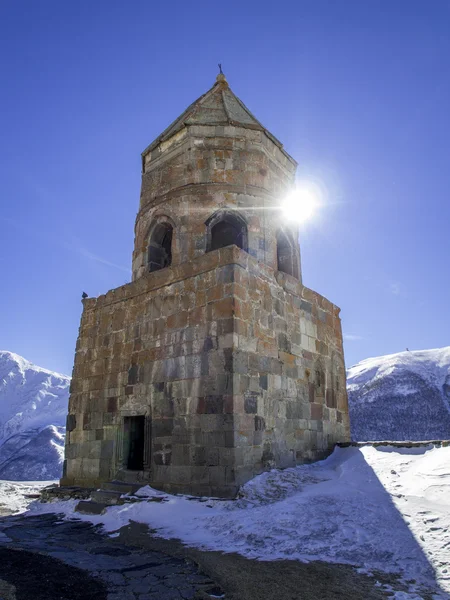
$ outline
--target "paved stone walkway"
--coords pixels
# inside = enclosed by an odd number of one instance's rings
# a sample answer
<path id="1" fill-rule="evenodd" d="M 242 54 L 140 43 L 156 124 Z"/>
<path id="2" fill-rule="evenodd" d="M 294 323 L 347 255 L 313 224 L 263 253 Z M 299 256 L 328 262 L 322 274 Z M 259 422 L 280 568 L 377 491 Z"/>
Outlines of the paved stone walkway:
<path id="1" fill-rule="evenodd" d="M 30 586 L 45 585 L 46 579 L 51 581 L 52 563 L 56 572 L 62 563 L 46 558 L 58 559 L 66 565 L 80 569 L 75 571 L 79 584 L 79 589 L 87 591 L 93 576 L 105 591 L 103 598 L 110 600 L 187 600 L 225 597 L 219 588 L 191 562 L 162 553 L 119 543 L 100 533 L 99 529 L 86 522 L 76 521 L 60 521 L 55 514 L 28 516 L 19 515 L 0 519 L 0 557 L 3 549 L 23 550 L 24 570 L 28 552 L 34 553 L 33 560 L 41 558 L 42 577 L 38 577 L 35 583 L 30 582 Z M 41 595 L 27 595 L 15 586 L 17 566 L 13 569 L 0 562 L 0 595 L 11 600 L 27 600 Z M 67 595 L 47 596 L 47 600 L 73 600 L 73 596 Z"/>

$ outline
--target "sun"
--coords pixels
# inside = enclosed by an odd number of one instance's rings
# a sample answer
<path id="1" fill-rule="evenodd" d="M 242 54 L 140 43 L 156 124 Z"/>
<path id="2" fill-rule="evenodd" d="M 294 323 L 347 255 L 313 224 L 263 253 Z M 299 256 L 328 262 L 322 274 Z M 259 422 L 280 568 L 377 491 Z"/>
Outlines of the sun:
<path id="1" fill-rule="evenodd" d="M 302 223 L 311 219 L 314 215 L 318 207 L 320 198 L 319 193 L 313 186 L 303 185 L 297 187 L 290 193 L 286 197 L 283 201 L 281 207 L 284 217 L 289 221 L 297 223 Z"/>

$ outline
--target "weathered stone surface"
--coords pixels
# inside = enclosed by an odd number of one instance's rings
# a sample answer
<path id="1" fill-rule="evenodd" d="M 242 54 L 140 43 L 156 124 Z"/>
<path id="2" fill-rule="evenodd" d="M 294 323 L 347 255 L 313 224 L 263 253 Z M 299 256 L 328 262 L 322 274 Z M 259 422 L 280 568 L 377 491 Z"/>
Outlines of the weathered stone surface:
<path id="1" fill-rule="evenodd" d="M 293 183 L 296 163 L 264 128 L 251 128 L 247 122 L 226 126 L 213 120 L 205 124 L 201 120 L 183 125 L 172 137 L 164 135 L 144 153 L 140 211 L 136 218 L 133 281 L 100 297 L 85 299 L 76 351 L 69 410 L 65 474 L 62 481 L 65 485 L 96 486 L 110 479 L 148 483 L 166 491 L 231 497 L 242 483 L 262 470 L 276 466 L 285 467 L 323 457 L 336 443 L 350 440 L 339 308 L 301 283 L 298 232 L 281 220 L 280 211 L 273 210 Z M 232 245 L 206 252 L 211 245 L 211 223 L 215 214 L 237 214 L 243 229 L 242 248 Z M 147 258 L 151 232 L 161 223 L 171 227 L 170 265 L 150 273 Z M 139 426 L 143 428 L 142 460 L 138 468 L 129 471 L 130 433 L 126 424 L 131 417 L 142 417 Z M 279 270 L 280 232 L 288 232 L 290 241 L 289 274 Z M 222 82 L 204 96 L 213 99 L 228 87 Z"/>
<path id="2" fill-rule="evenodd" d="M 62 523 L 59 515 L 47 514 L 31 517 L 17 516 L 0 521 L 0 550 L 2 578 L 15 583 L 20 592 L 19 598 L 73 599 L 92 598 L 99 600 L 142 600 L 146 598 L 161 600 L 211 598 L 203 592 L 209 590 L 217 597 L 222 597 L 223 591 L 191 561 L 179 557 L 176 546 L 168 553 L 166 547 L 163 552 L 136 544 L 136 539 L 151 538 L 146 527 L 136 524 L 129 530 L 122 529 L 120 537 L 112 538 L 99 532 L 98 528 L 88 523 L 73 520 Z M 4 585 L 0 590 L 3 599 L 16 599 L 16 594 L 7 596 L 8 589 Z"/>

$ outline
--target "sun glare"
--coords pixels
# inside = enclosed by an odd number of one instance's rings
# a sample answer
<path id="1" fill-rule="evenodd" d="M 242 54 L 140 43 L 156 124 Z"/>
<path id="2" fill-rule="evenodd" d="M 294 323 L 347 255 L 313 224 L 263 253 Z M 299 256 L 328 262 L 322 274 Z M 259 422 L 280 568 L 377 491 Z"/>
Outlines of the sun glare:
<path id="1" fill-rule="evenodd" d="M 319 204 L 319 192 L 311 186 L 299 186 L 286 197 L 282 203 L 282 210 L 286 219 L 292 222 L 302 223 L 312 218 Z"/>

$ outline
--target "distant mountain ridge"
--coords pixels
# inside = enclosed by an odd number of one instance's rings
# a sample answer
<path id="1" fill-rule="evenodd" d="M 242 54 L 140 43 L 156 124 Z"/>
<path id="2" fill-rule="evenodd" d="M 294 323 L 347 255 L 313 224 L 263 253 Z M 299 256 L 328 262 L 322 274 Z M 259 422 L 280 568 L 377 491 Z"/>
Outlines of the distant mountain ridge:
<path id="1" fill-rule="evenodd" d="M 450 439 L 450 347 L 419 351 L 408 351 L 364 360 L 348 369 L 347 374 L 347 385 L 349 400 L 350 424 L 352 439 L 356 441 L 381 440 L 415 440 Z"/>
<path id="2" fill-rule="evenodd" d="M 70 381 L 70 377 L 53 372 L 35 365 L 18 355 L 7 351 L 0 351 L 0 479 L 8 479 L 21 481 L 32 480 L 46 480 L 61 477 L 64 448 L 65 423 L 67 412 Z"/>

